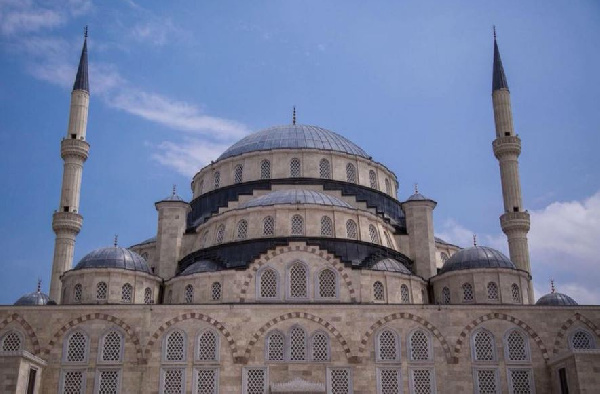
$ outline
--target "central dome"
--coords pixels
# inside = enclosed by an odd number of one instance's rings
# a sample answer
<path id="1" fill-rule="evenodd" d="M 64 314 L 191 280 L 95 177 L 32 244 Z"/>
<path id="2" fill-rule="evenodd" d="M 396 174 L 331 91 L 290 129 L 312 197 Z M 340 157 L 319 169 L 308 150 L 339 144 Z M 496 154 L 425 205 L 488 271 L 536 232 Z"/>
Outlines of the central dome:
<path id="1" fill-rule="evenodd" d="M 355 144 L 344 137 L 334 132 L 316 126 L 304 125 L 283 125 L 269 128 L 249 135 L 239 141 L 227 149 L 218 159 L 219 160 L 251 152 L 278 149 L 303 149 L 301 148 L 330 150 L 355 155 L 370 159 L 370 157 L 365 151 Z"/>

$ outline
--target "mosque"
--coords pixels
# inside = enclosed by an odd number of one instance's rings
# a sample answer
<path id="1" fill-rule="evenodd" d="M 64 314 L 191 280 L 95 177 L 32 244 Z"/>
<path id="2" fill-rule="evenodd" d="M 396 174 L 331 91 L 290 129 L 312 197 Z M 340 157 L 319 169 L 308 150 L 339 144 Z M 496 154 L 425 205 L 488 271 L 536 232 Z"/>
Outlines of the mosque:
<path id="1" fill-rule="evenodd" d="M 224 151 L 218 159 L 198 171 L 191 181 L 193 200 L 185 201 L 175 192 L 156 203 L 157 235 L 126 249 L 115 244 L 89 253 L 73 266 L 74 243 L 83 223 L 79 202 L 82 173 L 89 150 L 86 133 L 89 99 L 87 37 L 84 43 L 72 93 L 68 129 L 60 144 L 64 165 L 60 202 L 51 223 L 56 236 L 49 296 L 38 290 L 22 297 L 12 306 L 0 306 L 0 393 L 43 393 L 88 394 L 129 393 L 194 394 L 235 393 L 254 394 L 279 393 L 381 394 L 471 393 L 488 394 L 597 393 L 600 389 L 600 306 L 579 306 L 572 298 L 553 290 L 536 301 L 533 292 L 527 238 L 531 219 L 522 202 L 518 160 L 522 143 L 513 126 L 509 88 L 494 35 L 492 98 L 496 135 L 491 135 L 493 152 L 499 163 L 504 207 L 499 223 L 508 240 L 509 256 L 486 246 L 458 247 L 435 236 L 433 214 L 437 203 L 417 190 L 407 198 L 398 195 L 398 179 L 390 169 L 343 136 L 321 127 L 295 123 L 276 126 L 248 135 Z"/>

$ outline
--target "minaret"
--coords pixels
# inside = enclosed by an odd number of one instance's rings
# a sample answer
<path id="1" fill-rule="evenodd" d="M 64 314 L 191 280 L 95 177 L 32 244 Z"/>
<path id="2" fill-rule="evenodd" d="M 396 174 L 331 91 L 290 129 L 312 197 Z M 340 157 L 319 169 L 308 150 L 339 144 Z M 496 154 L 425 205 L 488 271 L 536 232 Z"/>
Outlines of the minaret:
<path id="1" fill-rule="evenodd" d="M 61 304 L 62 299 L 61 288 L 61 277 L 63 273 L 71 268 L 73 259 L 75 240 L 82 226 L 83 218 L 79 213 L 79 206 L 81 182 L 83 165 L 87 158 L 90 146 L 85 140 L 88 115 L 89 97 L 87 44 L 87 28 L 86 26 L 83 46 L 78 69 L 71 96 L 71 102 L 68 129 L 66 135 L 61 142 L 61 156 L 64 162 L 60 202 L 58 210 L 53 214 L 52 228 L 56 235 L 50 289 L 50 298 Z"/>
<path id="2" fill-rule="evenodd" d="M 517 268 L 531 273 L 527 235 L 530 228 L 530 214 L 523 209 L 520 181 L 518 160 L 521 150 L 521 139 L 514 133 L 510 96 L 507 80 L 504 72 L 496 38 L 496 33 L 494 28 L 494 52 L 492 96 L 496 134 L 496 138 L 493 142 L 493 151 L 499 162 L 504 205 L 504 213 L 500 218 L 502 230 L 507 236 L 509 247 L 510 258 L 515 264 Z M 533 300 L 533 289 L 530 284 L 530 299 Z"/>

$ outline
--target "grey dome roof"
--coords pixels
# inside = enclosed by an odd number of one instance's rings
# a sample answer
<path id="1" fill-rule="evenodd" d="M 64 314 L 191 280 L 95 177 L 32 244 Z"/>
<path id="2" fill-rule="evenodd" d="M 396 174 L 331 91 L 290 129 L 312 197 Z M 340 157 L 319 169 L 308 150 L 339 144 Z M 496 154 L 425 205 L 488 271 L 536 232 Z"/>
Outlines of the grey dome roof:
<path id="1" fill-rule="evenodd" d="M 283 204 L 312 204 L 352 208 L 352 206 L 345 202 L 337 198 L 324 193 L 310 190 L 296 189 L 291 189 L 287 190 L 281 190 L 272 192 L 265 195 L 254 198 L 244 203 L 240 204 L 240 208 L 245 208 Z"/>
<path id="2" fill-rule="evenodd" d="M 250 152 L 277 149 L 300 149 L 304 148 L 315 149 L 329 150 L 346 153 L 359 156 L 370 159 L 370 156 L 362 149 L 344 137 L 334 132 L 315 126 L 297 125 L 284 125 L 272 127 L 252 134 L 245 137 L 227 149 L 218 159 L 219 160 Z"/>
<path id="3" fill-rule="evenodd" d="M 440 273 L 467 269 L 486 268 L 503 268 L 516 269 L 514 263 L 510 261 L 510 259 L 500 252 L 492 248 L 483 246 L 477 246 L 466 249 L 464 249 L 456 253 L 446 261 L 441 269 Z"/>
<path id="4" fill-rule="evenodd" d="M 432 200 L 419 193 L 414 193 L 414 194 L 410 196 L 407 200 L 408 201 L 423 201 Z"/>
<path id="5" fill-rule="evenodd" d="M 77 265 L 72 269 L 75 270 L 94 268 L 109 268 L 124 269 L 134 271 L 139 271 L 151 274 L 153 274 L 142 256 L 128 249 L 116 246 L 97 249 L 89 253 L 81 259 Z"/>
<path id="6" fill-rule="evenodd" d="M 536 305 L 545 306 L 559 306 L 578 305 L 578 303 L 572 298 L 567 295 L 560 293 L 556 292 L 552 292 L 541 297 L 536 303 Z"/>
<path id="7" fill-rule="evenodd" d="M 178 276 L 183 276 L 206 272 L 213 272 L 222 270 L 222 267 L 218 264 L 210 260 L 200 260 L 193 263 L 184 269 Z"/>
<path id="8" fill-rule="evenodd" d="M 48 303 L 52 303 L 48 295 L 40 291 L 36 291 L 24 295 L 17 300 L 13 305 L 47 305 Z"/>
<path id="9" fill-rule="evenodd" d="M 410 270 L 403 265 L 403 264 L 396 260 L 391 258 L 385 258 L 372 265 L 370 268 L 371 270 L 384 271 L 394 272 L 398 272 L 406 274 L 412 274 Z"/>

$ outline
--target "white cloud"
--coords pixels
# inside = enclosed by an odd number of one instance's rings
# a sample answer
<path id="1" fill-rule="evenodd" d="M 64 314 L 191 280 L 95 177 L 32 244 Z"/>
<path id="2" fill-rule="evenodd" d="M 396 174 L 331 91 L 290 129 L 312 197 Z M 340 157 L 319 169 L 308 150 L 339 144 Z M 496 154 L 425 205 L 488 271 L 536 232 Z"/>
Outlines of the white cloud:
<path id="1" fill-rule="evenodd" d="M 158 46 L 161 46 L 167 43 L 169 34 L 176 32 L 175 27 L 170 19 L 158 20 L 160 19 L 152 19 L 136 23 L 131 29 L 130 34 L 133 39 L 139 42 L 148 42 Z"/>
<path id="2" fill-rule="evenodd" d="M 161 164 L 171 168 L 186 176 L 192 176 L 201 168 L 217 158 L 229 146 L 225 144 L 214 144 L 206 141 L 188 138 L 178 144 L 167 140 L 157 146 L 158 151 L 151 156 Z"/>
<path id="3" fill-rule="evenodd" d="M 91 0 L 69 0 L 60 2 L 52 1 L 10 0 L 3 0 L 0 4 L 0 31 L 3 35 L 8 36 L 37 32 L 46 29 L 51 29 L 63 25 L 72 16 L 79 16 L 89 12 L 92 8 Z"/>

